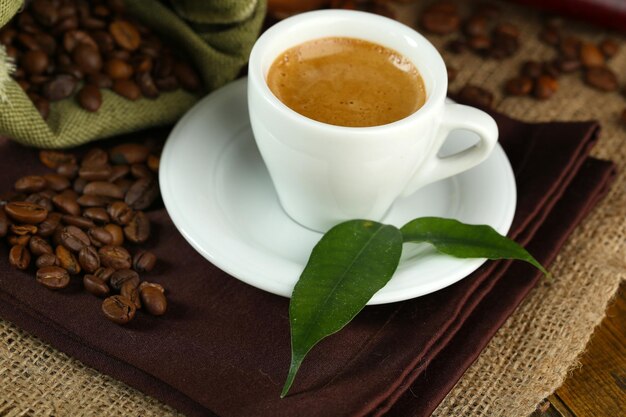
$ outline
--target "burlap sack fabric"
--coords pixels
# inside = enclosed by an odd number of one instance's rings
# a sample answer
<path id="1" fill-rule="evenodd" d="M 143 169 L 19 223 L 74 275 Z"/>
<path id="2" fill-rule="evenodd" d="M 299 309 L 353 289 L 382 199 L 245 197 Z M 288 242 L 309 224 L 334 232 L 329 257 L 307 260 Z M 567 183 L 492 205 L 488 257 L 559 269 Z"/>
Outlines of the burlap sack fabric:
<path id="1" fill-rule="evenodd" d="M 103 104 L 97 113 L 84 112 L 72 97 L 50 105 L 50 116 L 46 122 L 40 116 L 31 101 L 15 81 L 9 80 L 0 89 L 4 89 L 8 99 L 0 103 L 0 135 L 8 136 L 23 144 L 43 148 L 61 148 L 73 146 L 93 140 L 133 131 L 152 126 L 172 124 L 198 100 L 199 96 L 180 90 L 162 94 L 156 99 L 141 98 L 137 101 L 130 101 L 108 90 L 103 91 Z M 176 13 L 158 0 L 126 1 L 129 14 L 133 15 L 158 32 L 167 35 L 168 41 L 181 48 L 192 61 L 201 74 L 206 89 L 210 91 L 235 78 L 247 59 L 248 54 L 261 26 L 265 10 L 265 0 L 247 0 L 243 1 L 225 0 L 207 2 L 192 0 L 170 2 Z M 0 28 L 21 8 L 23 0 L 3 0 L 0 4 Z"/>
<path id="2" fill-rule="evenodd" d="M 504 98 L 500 93 L 504 80 L 517 73 L 521 60 L 549 58 L 555 53 L 536 39 L 542 21 L 538 13 L 501 3 L 504 18 L 518 25 L 523 31 L 521 51 L 514 57 L 505 61 L 485 61 L 468 53 L 456 56 L 444 53 L 447 62 L 460 70 L 457 80 L 451 86 L 452 91 L 469 82 L 487 87 L 497 93 L 496 108 L 514 117 L 530 121 L 598 119 L 603 127 L 602 138 L 592 154 L 597 157 L 615 160 L 621 171 L 610 193 L 576 231 L 552 267 L 555 278 L 553 284 L 544 284 L 536 288 L 495 336 L 485 350 L 435 412 L 434 416 L 525 416 L 532 412 L 538 402 L 559 386 L 603 316 L 607 304 L 622 279 L 626 279 L 626 192 L 626 130 L 619 122 L 619 114 L 626 105 L 626 100 L 618 93 L 601 93 L 583 85 L 578 74 L 560 78 L 560 90 L 553 99 L 543 102 L 522 98 Z M 119 416 L 176 416 L 180 413 L 107 376 L 86 367 L 77 361 L 55 350 L 7 322 L 0 321 L 0 415 L 15 416 Z M 573 24 L 567 26 L 576 34 L 595 42 L 607 34 L 598 29 Z M 626 46 L 610 63 L 624 82 L 624 73 L 618 69 L 626 68 Z M 407 23 L 414 23 L 414 9 L 401 14 L 407 18 Z M 430 37 L 439 48 L 447 38 Z M 611 33 L 624 45 L 626 39 Z"/>

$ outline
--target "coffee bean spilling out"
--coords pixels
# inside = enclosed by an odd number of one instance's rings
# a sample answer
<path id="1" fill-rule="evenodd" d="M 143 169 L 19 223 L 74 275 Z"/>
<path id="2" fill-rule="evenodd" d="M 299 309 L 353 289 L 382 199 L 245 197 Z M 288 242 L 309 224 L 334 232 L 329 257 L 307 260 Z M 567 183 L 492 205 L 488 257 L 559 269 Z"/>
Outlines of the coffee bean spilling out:
<path id="1" fill-rule="evenodd" d="M 13 77 L 27 94 L 45 120 L 49 115 L 49 103 L 74 96 L 80 106 L 87 111 L 96 112 L 102 105 L 101 89 L 110 89 L 126 99 L 135 100 L 143 96 L 152 99 L 157 98 L 161 92 L 169 92 L 181 88 L 194 92 L 202 88 L 199 76 L 188 62 L 177 55 L 148 28 L 135 21 L 126 14 L 121 0 L 34 0 L 0 31 L 0 44 L 4 45 L 8 54 L 15 62 L 17 67 Z"/>
<path id="2" fill-rule="evenodd" d="M 142 210 L 149 208 L 159 195 L 159 188 L 157 183 L 159 158 L 146 144 L 126 143 L 114 147 L 108 151 L 98 148 L 91 149 L 80 160 L 70 153 L 42 150 L 38 156 L 45 166 L 55 171 L 42 175 L 30 175 L 20 178 L 15 182 L 13 191 L 0 195 L 0 238 L 5 238 L 10 245 L 9 264 L 20 270 L 34 269 L 37 282 L 51 290 L 62 290 L 75 281 L 81 281 L 84 290 L 98 297 L 105 297 L 101 309 L 106 318 L 123 325 L 133 319 L 137 310 L 141 309 L 153 315 L 163 315 L 168 307 L 164 288 L 157 283 L 141 282 L 140 275 L 150 273 L 158 260 L 152 252 L 140 249 L 137 245 L 147 241 L 151 233 L 150 221 Z"/>

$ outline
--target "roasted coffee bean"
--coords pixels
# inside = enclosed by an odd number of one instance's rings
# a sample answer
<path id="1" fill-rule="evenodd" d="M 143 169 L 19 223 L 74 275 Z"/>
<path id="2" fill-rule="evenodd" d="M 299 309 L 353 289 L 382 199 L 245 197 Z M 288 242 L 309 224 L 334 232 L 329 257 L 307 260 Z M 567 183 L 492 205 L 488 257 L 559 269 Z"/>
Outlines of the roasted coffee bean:
<path id="1" fill-rule="evenodd" d="M 48 55 L 47 57 L 46 53 L 40 50 L 32 50 L 27 52 L 21 57 L 20 63 L 26 72 L 32 75 L 39 75 L 44 73 L 49 64 Z"/>
<path id="2" fill-rule="evenodd" d="M 156 85 L 152 76 L 149 72 L 141 72 L 136 75 L 135 80 L 140 90 L 142 95 L 147 98 L 157 98 L 160 94 L 158 87 Z"/>
<path id="3" fill-rule="evenodd" d="M 76 216 L 80 215 L 80 207 L 76 199 L 66 194 L 58 194 L 51 199 L 54 205 L 60 212 Z"/>
<path id="4" fill-rule="evenodd" d="M 78 274 L 81 270 L 80 265 L 74 255 L 67 249 L 63 245 L 58 245 L 55 249 L 55 253 L 58 259 L 60 267 L 61 267 L 68 271 L 69 274 L 74 275 Z"/>
<path id="5" fill-rule="evenodd" d="M 126 324 L 134 318 L 136 311 L 134 303 L 127 298 L 120 295 L 115 295 L 105 299 L 101 307 L 104 314 L 108 319 L 118 324 Z"/>
<path id="6" fill-rule="evenodd" d="M 46 181 L 47 187 L 55 191 L 63 191 L 71 186 L 69 179 L 63 175 L 57 174 L 48 173 L 43 175 L 43 177 Z"/>
<path id="7" fill-rule="evenodd" d="M 0 205 L 0 238 L 4 237 L 7 234 L 9 226 L 9 220 L 4 210 L 4 207 Z"/>
<path id="8" fill-rule="evenodd" d="M 61 214 L 54 212 L 48 214 L 45 220 L 38 224 L 38 230 L 37 234 L 42 237 L 47 237 L 52 236 L 54 232 L 58 227 L 60 223 L 61 219 Z"/>
<path id="9" fill-rule="evenodd" d="M 44 239 L 38 236 L 32 236 L 29 241 L 29 248 L 31 253 L 35 256 L 40 256 L 46 254 L 53 254 L 53 250 L 49 243 Z"/>
<path id="10" fill-rule="evenodd" d="M 613 71 L 606 67 L 594 67 L 586 69 L 584 79 L 587 84 L 599 90 L 607 92 L 616 91 L 619 86 L 617 78 Z"/>
<path id="11" fill-rule="evenodd" d="M 37 270 L 36 276 L 37 282 L 49 289 L 56 290 L 65 288 L 69 285 L 70 281 L 70 277 L 68 271 L 58 266 L 47 266 L 41 268 Z"/>
<path id="12" fill-rule="evenodd" d="M 86 291 L 96 296 L 100 297 L 104 297 L 109 295 L 110 289 L 107 284 L 104 280 L 95 275 L 90 274 L 86 274 L 83 278 L 83 285 Z"/>
<path id="13" fill-rule="evenodd" d="M 510 79 L 506 84 L 505 89 L 508 95 L 522 96 L 530 94 L 533 88 L 533 82 L 531 78 L 523 76 Z"/>
<path id="14" fill-rule="evenodd" d="M 106 267 L 110 267 L 117 270 L 123 269 L 127 269 L 131 268 L 131 259 L 130 255 L 126 249 L 120 246 L 105 246 L 99 249 L 100 260 L 102 265 Z"/>
<path id="15" fill-rule="evenodd" d="M 590 67 L 603 66 L 605 63 L 605 56 L 595 44 L 591 43 L 584 43 L 580 49 L 580 59 L 583 65 L 588 68 Z"/>
<path id="16" fill-rule="evenodd" d="M 124 202 L 120 201 L 116 201 L 111 204 L 107 207 L 107 211 L 112 221 L 119 225 L 125 225 L 129 223 L 134 215 L 134 211 Z"/>
<path id="17" fill-rule="evenodd" d="M 17 39 L 18 43 L 22 45 L 26 50 L 38 50 L 41 48 L 40 47 L 36 39 L 32 34 L 24 33 L 20 33 L 17 37 Z"/>
<path id="18" fill-rule="evenodd" d="M 118 199 L 124 198 L 124 194 L 117 185 L 104 181 L 94 181 L 87 184 L 83 190 L 84 195 L 94 195 L 104 197 L 108 197 Z"/>
<path id="19" fill-rule="evenodd" d="M 129 100 L 135 101 L 141 97 L 141 91 L 136 83 L 130 80 L 126 79 L 119 79 L 114 81 L 112 88 L 114 92 L 123 97 Z"/>
<path id="20" fill-rule="evenodd" d="M 88 111 L 93 112 L 98 111 L 102 104 L 102 96 L 100 91 L 98 87 L 94 85 L 88 84 L 81 88 L 78 93 L 77 98 L 78 102 L 82 108 Z"/>
<path id="21" fill-rule="evenodd" d="M 92 37 L 95 41 L 98 47 L 101 52 L 106 53 L 112 51 L 115 47 L 113 39 L 109 33 L 102 30 L 97 30 L 91 32 Z"/>
<path id="22" fill-rule="evenodd" d="M 150 236 L 150 231 L 151 227 L 148 219 L 144 212 L 140 211 L 137 211 L 129 223 L 124 228 L 124 234 L 126 239 L 131 242 L 136 243 L 142 243 L 146 241 Z"/>
<path id="23" fill-rule="evenodd" d="M 133 67 L 125 61 L 117 58 L 109 59 L 105 64 L 104 71 L 112 80 L 125 79 L 129 79 L 133 74 Z"/>
<path id="24" fill-rule="evenodd" d="M 87 234 L 79 228 L 75 226 L 70 225 L 63 228 L 61 232 L 60 239 L 62 245 L 68 249 L 74 252 L 78 252 L 86 246 L 89 246 L 91 242 Z"/>
<path id="25" fill-rule="evenodd" d="M 139 286 L 139 290 L 140 290 L 145 287 L 149 286 L 154 288 L 160 291 L 161 293 L 165 294 L 165 290 L 163 286 L 157 283 L 142 281 Z"/>
<path id="26" fill-rule="evenodd" d="M 124 283 L 129 283 L 136 287 L 139 285 L 140 281 L 139 276 L 137 272 L 131 269 L 117 269 L 111 276 L 109 280 L 109 285 L 114 289 L 119 291 Z"/>
<path id="27" fill-rule="evenodd" d="M 28 193 L 32 193 L 42 191 L 47 185 L 46 180 L 42 176 L 34 175 L 30 175 L 21 178 L 16 181 L 14 185 L 15 190 L 19 192 Z"/>
<path id="28" fill-rule="evenodd" d="M 49 0 L 34 0 L 30 7 L 34 16 L 40 24 L 46 27 L 50 27 L 56 24 L 59 18 L 58 11 L 53 1 Z"/>
<path id="29" fill-rule="evenodd" d="M 91 30 L 98 30 L 106 28 L 106 23 L 104 20 L 95 18 L 93 17 L 85 17 L 80 20 L 80 25 L 85 28 Z"/>
<path id="30" fill-rule="evenodd" d="M 460 23 L 460 19 L 455 7 L 441 7 L 438 3 L 426 9 L 421 16 L 420 21 L 421 26 L 428 32 L 442 35 L 449 34 L 458 30 Z"/>
<path id="31" fill-rule="evenodd" d="M 72 30 L 78 29 L 79 24 L 76 16 L 69 16 L 61 20 L 54 26 L 52 33 L 56 35 L 59 35 L 65 32 Z"/>
<path id="32" fill-rule="evenodd" d="M 158 172 L 160 161 L 160 157 L 159 157 L 155 155 L 149 155 L 148 157 L 147 164 L 150 170 L 151 170 L 156 173 L 157 172 Z M 450 71 L 457 71 L 453 68 L 449 66 L 449 73 L 448 71 L 449 78 L 450 80 Z M 455 77 L 452 77 L 452 78 L 451 82 Z"/>
<path id="33" fill-rule="evenodd" d="M 136 309 L 141 309 L 141 304 L 140 297 L 138 287 L 133 281 L 125 281 L 121 286 L 120 291 L 120 295 L 126 297 L 135 305 Z"/>
<path id="34" fill-rule="evenodd" d="M 56 101 L 61 100 L 70 96 L 73 94 L 77 86 L 76 77 L 75 79 L 72 75 L 62 74 L 56 76 L 50 81 L 43 85 L 42 92 L 45 98 L 52 101 Z"/>
<path id="35" fill-rule="evenodd" d="M 79 170 L 79 177 L 84 179 L 90 182 L 95 181 L 103 181 L 108 180 L 111 175 L 112 171 L 112 167 L 108 164 L 96 165 L 87 165 L 83 164 Z"/>
<path id="36" fill-rule="evenodd" d="M 619 45 L 615 40 L 611 39 L 604 39 L 604 40 L 600 42 L 599 47 L 601 51 L 607 59 L 609 59 L 616 55 L 619 50 Z"/>
<path id="37" fill-rule="evenodd" d="M 72 189 L 76 192 L 80 194 L 82 194 L 84 189 L 84 188 L 88 182 L 88 181 L 82 178 L 76 178 L 74 181 Z M 78 168 L 77 167 L 76 173 L 78 172 Z M 83 197 L 82 195 L 80 196 Z"/>
<path id="38" fill-rule="evenodd" d="M 140 47 L 141 40 L 141 36 L 136 27 L 131 23 L 121 20 L 113 21 L 109 26 L 109 32 L 117 44 L 126 50 L 133 51 Z"/>
<path id="39" fill-rule="evenodd" d="M 130 171 L 130 167 L 127 165 L 115 165 L 112 167 L 112 171 L 110 176 L 108 179 L 109 182 L 114 182 L 114 183 L 118 180 L 123 178 L 127 175 L 128 175 Z"/>
<path id="40" fill-rule="evenodd" d="M 96 271 L 100 266 L 100 261 L 99 256 L 97 251 L 94 247 L 90 246 L 85 246 L 79 251 L 78 258 L 79 263 L 83 270 L 88 273 L 92 273 Z"/>
<path id="41" fill-rule="evenodd" d="M 102 166 L 108 164 L 108 153 L 104 150 L 100 148 L 93 148 L 88 151 L 84 156 L 81 161 L 81 167 L 90 166 Z"/>
<path id="42" fill-rule="evenodd" d="M 154 176 L 152 172 L 146 165 L 142 164 L 133 164 L 130 171 L 133 177 L 137 179 L 145 178 L 146 179 L 152 179 Z"/>
<path id="43" fill-rule="evenodd" d="M 63 46 L 66 51 L 70 53 L 74 51 L 77 46 L 81 45 L 86 45 L 90 47 L 95 50 L 99 49 L 98 45 L 92 36 L 90 36 L 87 32 L 80 30 L 71 30 L 64 33 L 63 38 Z"/>
<path id="44" fill-rule="evenodd" d="M 152 286 L 145 286 L 140 289 L 140 296 L 142 305 L 147 312 L 153 315 L 158 316 L 162 315 L 166 312 L 167 308 L 167 301 L 165 296 L 163 292 L 156 288 Z"/>
<path id="45" fill-rule="evenodd" d="M 95 227 L 95 223 L 92 220 L 82 216 L 62 215 L 62 222 L 67 225 L 70 225 L 86 230 L 92 227 Z"/>
<path id="46" fill-rule="evenodd" d="M 486 35 L 488 31 L 488 19 L 486 16 L 478 14 L 470 17 L 464 22 L 463 27 L 463 32 L 468 36 Z"/>
<path id="47" fill-rule="evenodd" d="M 131 62 L 135 73 L 148 73 L 152 71 L 154 65 L 153 58 L 149 56 L 145 55 L 136 55 L 132 57 Z"/>
<path id="48" fill-rule="evenodd" d="M 103 66 L 102 58 L 97 48 L 84 43 L 81 43 L 76 46 L 72 53 L 73 60 L 81 71 L 86 74 L 100 72 Z"/>
<path id="49" fill-rule="evenodd" d="M 144 163 L 147 159 L 150 151 L 148 147 L 142 144 L 130 143 L 118 145 L 110 150 L 110 159 L 113 164 L 129 164 Z"/>
<path id="50" fill-rule="evenodd" d="M 7 239 L 9 245 L 14 246 L 19 245 L 28 246 L 31 237 L 29 234 L 21 235 L 10 234 Z"/>
<path id="51" fill-rule="evenodd" d="M 157 259 L 155 255 L 151 252 L 142 250 L 136 253 L 133 258 L 133 269 L 136 271 L 141 273 L 146 272 L 150 272 L 154 267 L 156 263 Z"/>
<path id="52" fill-rule="evenodd" d="M 201 85 L 200 79 L 198 75 L 194 69 L 190 65 L 185 62 L 178 61 L 174 63 L 173 72 L 177 79 L 181 87 L 187 91 L 194 92 L 198 91 Z"/>
<path id="53" fill-rule="evenodd" d="M 57 169 L 57 173 L 60 175 L 67 177 L 69 179 L 74 179 L 77 175 L 78 171 L 78 167 L 77 164 L 73 163 L 64 163 L 66 164 L 61 164 Z"/>
<path id="54" fill-rule="evenodd" d="M 147 208 L 155 201 L 159 194 L 159 190 L 158 183 L 153 179 L 142 178 L 137 180 L 130 188 L 127 192 L 124 200 L 131 208 L 138 210 L 142 210 Z"/>
<path id="55" fill-rule="evenodd" d="M 38 229 L 37 230 L 37 226 L 28 224 L 24 225 L 21 225 L 11 224 L 9 230 L 14 234 L 19 236 L 32 235 L 36 234 Z"/>
<path id="56" fill-rule="evenodd" d="M 31 259 L 30 253 L 27 248 L 23 245 L 16 245 L 11 248 L 9 255 L 9 261 L 10 265 L 18 269 L 23 270 L 27 269 L 30 263 Z"/>
<path id="57" fill-rule="evenodd" d="M 28 224 L 37 224 L 43 222 L 48 215 L 48 211 L 44 208 L 38 205 L 28 202 L 17 201 L 11 202 L 5 205 L 4 209 L 9 218 L 15 221 Z"/>
<path id="58" fill-rule="evenodd" d="M 543 100 L 550 98 L 558 89 L 558 82 L 555 78 L 548 75 L 542 75 L 536 80 L 533 93 L 536 98 Z"/>
<path id="59" fill-rule="evenodd" d="M 104 207 L 109 204 L 113 200 L 109 197 L 105 197 L 94 195 L 81 195 L 77 200 L 78 204 L 83 207 Z"/>
<path id="60" fill-rule="evenodd" d="M 56 169 L 62 164 L 76 164 L 76 157 L 73 155 L 68 153 L 57 151 L 48 151 L 44 150 L 39 152 L 39 158 L 40 162 L 49 168 Z"/>
<path id="61" fill-rule="evenodd" d="M 99 207 L 89 207 L 83 211 L 83 216 L 91 220 L 95 223 L 100 224 L 105 224 L 110 221 L 110 217 L 105 208 Z"/>
<path id="62" fill-rule="evenodd" d="M 562 39 L 559 44 L 559 51 L 562 57 L 567 58 L 576 58 L 580 56 L 580 53 L 582 44 L 581 40 L 573 36 L 569 36 Z"/>
<path id="63" fill-rule="evenodd" d="M 93 227 L 88 230 L 87 234 L 90 239 L 92 245 L 99 248 L 105 246 L 111 245 L 114 243 L 113 239 L 113 235 L 103 228 L 99 227 Z"/>
<path id="64" fill-rule="evenodd" d="M 467 42 L 469 47 L 475 51 L 479 52 L 484 51 L 488 49 L 492 46 L 492 41 L 490 37 L 482 35 L 476 35 L 468 38 Z"/>
<path id="65" fill-rule="evenodd" d="M 488 91 L 480 87 L 472 85 L 465 85 L 458 94 L 461 101 L 465 104 L 477 107 L 490 108 L 492 104 L 493 100 L 493 95 Z"/>
<path id="66" fill-rule="evenodd" d="M 124 236 L 123 229 L 119 225 L 113 224 L 108 224 L 103 227 L 112 237 L 111 246 L 121 246 L 124 242 Z"/>
<path id="67" fill-rule="evenodd" d="M 25 200 L 25 202 L 28 202 L 33 203 L 40 206 L 44 208 L 49 212 L 53 211 L 54 209 L 53 205 L 50 198 L 46 197 L 40 193 L 35 193 L 37 194 L 32 194 L 28 196 Z"/>
<path id="68" fill-rule="evenodd" d="M 35 265 L 37 269 L 49 266 L 59 266 L 59 262 L 57 257 L 53 254 L 49 254 L 43 254 L 38 257 L 35 262 Z"/>
<path id="69" fill-rule="evenodd" d="M 113 268 L 105 267 L 99 267 L 93 274 L 102 280 L 107 283 L 112 275 L 115 271 Z"/>
<path id="70" fill-rule="evenodd" d="M 495 37 L 508 37 L 517 39 L 520 33 L 518 27 L 510 23 L 500 23 L 495 27 L 493 32 Z"/>

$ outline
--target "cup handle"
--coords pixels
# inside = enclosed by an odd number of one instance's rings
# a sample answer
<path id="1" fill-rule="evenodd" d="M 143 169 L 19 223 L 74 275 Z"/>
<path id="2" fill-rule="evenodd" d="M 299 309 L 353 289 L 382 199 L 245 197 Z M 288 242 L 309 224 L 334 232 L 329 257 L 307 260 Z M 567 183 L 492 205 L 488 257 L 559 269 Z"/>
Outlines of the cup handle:
<path id="1" fill-rule="evenodd" d="M 444 114 L 430 154 L 409 182 L 402 195 L 406 197 L 425 185 L 446 178 L 467 170 L 481 163 L 489 156 L 498 140 L 498 128 L 494 119 L 483 111 L 473 107 L 454 103 L 445 103 Z M 478 143 L 458 153 L 442 158 L 437 155 L 450 132 L 457 129 L 465 129 L 477 133 L 480 139 Z"/>

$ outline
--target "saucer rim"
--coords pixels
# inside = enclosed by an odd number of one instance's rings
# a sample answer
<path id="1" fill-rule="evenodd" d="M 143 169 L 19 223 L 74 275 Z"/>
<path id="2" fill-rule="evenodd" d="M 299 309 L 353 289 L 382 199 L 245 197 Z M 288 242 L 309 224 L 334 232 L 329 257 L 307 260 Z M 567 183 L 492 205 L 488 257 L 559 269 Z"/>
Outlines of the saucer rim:
<path id="1" fill-rule="evenodd" d="M 271 293 L 290 298 L 293 286 L 285 288 L 286 283 L 278 279 L 270 280 L 249 278 L 259 272 L 249 268 L 234 254 L 228 254 L 216 245 L 207 248 L 194 237 L 193 228 L 185 222 L 183 212 L 176 203 L 175 192 L 172 192 L 167 172 L 171 163 L 172 150 L 176 143 L 184 141 L 184 135 L 181 135 L 185 128 L 186 123 L 198 113 L 202 114 L 203 107 L 209 102 L 222 100 L 234 94 L 246 96 L 247 86 L 247 79 L 243 78 L 226 85 L 203 98 L 183 116 L 169 134 L 162 153 L 159 176 L 161 192 L 166 209 L 176 228 L 193 248 L 206 259 L 222 270 L 238 280 Z M 488 259 L 463 259 L 448 257 L 459 265 L 447 280 L 442 279 L 426 284 L 422 283 L 408 288 L 403 287 L 385 291 L 385 286 L 369 301 L 367 305 L 383 304 L 411 299 L 437 291 L 453 284 L 468 276 L 482 265 Z M 502 209 L 503 217 L 502 224 L 493 227 L 500 233 L 505 235 L 511 226 L 517 203 L 517 193 L 514 175 L 509 161 L 499 142 L 493 152 L 498 156 L 509 180 L 509 200 L 507 206 L 508 210 Z M 279 275 L 283 276 L 288 273 L 296 278 L 305 266 L 290 259 L 277 257 L 283 261 L 283 270 Z M 230 143 L 237 135 L 233 134 L 225 142 Z M 222 225 L 225 229 L 234 231 L 231 235 L 238 235 L 232 228 Z M 285 264 L 290 264 L 289 271 L 284 270 Z M 210 170 L 215 177 L 215 166 Z M 243 122 L 242 126 L 249 126 L 249 122 Z M 243 113 L 247 118 L 247 107 Z M 245 242 L 246 246 L 252 247 L 249 242 Z M 449 256 L 441 254 L 444 258 Z M 414 290 L 420 288 L 419 292 Z"/>

